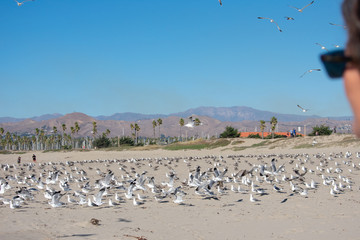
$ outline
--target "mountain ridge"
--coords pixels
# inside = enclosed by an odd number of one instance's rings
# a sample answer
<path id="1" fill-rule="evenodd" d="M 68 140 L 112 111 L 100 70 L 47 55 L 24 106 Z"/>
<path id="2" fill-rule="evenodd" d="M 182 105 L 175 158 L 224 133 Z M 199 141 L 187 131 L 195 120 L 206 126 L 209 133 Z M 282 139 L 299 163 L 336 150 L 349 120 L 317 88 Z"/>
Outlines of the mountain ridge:
<path id="1" fill-rule="evenodd" d="M 237 122 L 247 120 L 254 121 L 265 120 L 265 121 L 270 119 L 274 116 L 280 121 L 288 122 L 295 121 L 303 121 L 312 118 L 327 118 L 335 120 L 351 120 L 352 116 L 332 117 L 323 117 L 316 115 L 285 114 L 268 111 L 258 110 L 250 107 L 244 106 L 220 107 L 210 107 L 203 106 L 195 108 L 191 108 L 186 111 L 168 114 L 145 114 L 128 112 L 120 113 L 116 113 L 109 116 L 101 115 L 92 117 L 97 120 L 111 120 L 134 121 L 152 119 L 165 118 L 171 116 L 176 116 L 184 118 L 194 115 L 207 116 L 222 121 Z M 52 114 L 46 114 L 39 116 L 27 118 L 0 117 L 0 123 L 19 122 L 29 119 L 36 121 L 50 120 L 64 116 L 63 114 L 56 113 Z"/>
<path id="2" fill-rule="evenodd" d="M 139 136 L 144 137 L 159 137 L 159 135 L 170 136 L 193 136 L 208 137 L 217 136 L 224 131 L 227 126 L 231 126 L 242 132 L 260 131 L 259 120 L 244 120 L 235 122 L 231 121 L 223 121 L 208 116 L 192 114 L 198 110 L 191 109 L 187 112 L 178 113 L 179 116 L 172 116 L 161 117 L 162 121 L 162 125 L 153 127 L 153 118 L 144 119 L 142 115 L 134 115 L 138 117 L 140 116 L 143 118 L 129 121 L 121 120 L 100 120 L 82 113 L 76 112 L 64 115 L 59 117 L 46 120 L 38 121 L 29 118 L 19 122 L 14 122 L 0 123 L 0 127 L 6 132 L 14 133 L 22 135 L 35 135 L 36 128 L 41 129 L 48 135 L 54 134 L 54 130 L 59 134 L 70 134 L 76 137 L 94 137 L 93 128 L 93 122 L 96 121 L 97 131 L 97 136 L 105 132 L 109 128 L 111 137 L 118 136 L 132 136 L 133 131 L 130 126 L 135 122 L 140 126 Z M 329 118 L 307 118 L 301 121 L 283 121 L 279 119 L 279 115 L 270 115 L 278 118 L 278 123 L 276 131 L 285 132 L 296 128 L 298 132 L 302 133 L 307 129 L 306 133 L 310 132 L 312 127 L 316 126 L 325 125 L 331 128 L 336 126 L 339 133 L 350 133 L 352 121 L 345 119 L 336 120 Z M 185 124 L 190 122 L 189 115 L 200 119 L 202 125 L 193 128 L 181 127 L 179 123 L 183 117 Z M 80 129 L 78 133 L 71 133 L 71 127 L 75 127 L 75 122 L 79 123 Z M 265 131 L 271 131 L 269 122 L 271 118 L 263 118 L 266 122 Z M 225 109 L 227 119 L 231 119 L 228 114 Z M 207 111 L 214 111 L 208 108 Z M 266 115 L 261 115 L 261 117 L 266 117 Z"/>

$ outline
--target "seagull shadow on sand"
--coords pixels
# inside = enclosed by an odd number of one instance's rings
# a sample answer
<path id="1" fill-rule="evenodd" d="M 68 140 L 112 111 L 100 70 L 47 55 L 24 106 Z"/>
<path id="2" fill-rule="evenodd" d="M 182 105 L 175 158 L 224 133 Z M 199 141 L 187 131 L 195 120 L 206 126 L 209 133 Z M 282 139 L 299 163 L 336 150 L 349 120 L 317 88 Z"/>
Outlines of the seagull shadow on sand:
<path id="1" fill-rule="evenodd" d="M 95 234 L 71 234 L 73 235 L 68 235 L 58 236 L 58 238 L 62 238 L 75 237 L 88 237 L 97 235 Z"/>
<path id="2" fill-rule="evenodd" d="M 118 218 L 118 222 L 124 222 L 128 223 L 132 221 L 122 218 Z"/>

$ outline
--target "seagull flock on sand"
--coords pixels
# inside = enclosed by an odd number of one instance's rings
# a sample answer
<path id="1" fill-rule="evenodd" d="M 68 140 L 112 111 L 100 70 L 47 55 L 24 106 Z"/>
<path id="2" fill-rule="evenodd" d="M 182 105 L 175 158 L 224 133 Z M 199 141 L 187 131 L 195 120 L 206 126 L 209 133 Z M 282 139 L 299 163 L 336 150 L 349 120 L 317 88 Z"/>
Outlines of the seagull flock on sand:
<path id="1" fill-rule="evenodd" d="M 317 198 L 317 191 L 328 191 L 328 198 L 346 196 L 347 192 L 358 190 L 354 180 L 360 169 L 360 151 L 353 154 L 349 151 L 344 153 L 314 154 L 227 155 L 229 156 L 177 157 L 143 158 L 72 161 L 16 164 L 14 163 L 2 164 L 0 172 L 0 208 L 20 209 L 35 202 L 55 208 L 66 208 L 70 206 L 75 206 L 92 208 L 107 207 L 116 207 L 126 204 L 137 206 L 145 205 L 152 201 L 156 204 L 193 205 L 195 199 L 221 201 L 223 196 L 234 194 L 238 202 L 247 202 L 261 204 L 265 201 L 271 201 L 271 196 L 280 196 L 280 203 L 284 203 L 293 198 Z M 176 170 L 179 166 L 189 171 L 182 172 L 182 180 Z M 155 171 L 164 170 L 164 176 L 157 174 L 158 179 L 154 178 Z"/>

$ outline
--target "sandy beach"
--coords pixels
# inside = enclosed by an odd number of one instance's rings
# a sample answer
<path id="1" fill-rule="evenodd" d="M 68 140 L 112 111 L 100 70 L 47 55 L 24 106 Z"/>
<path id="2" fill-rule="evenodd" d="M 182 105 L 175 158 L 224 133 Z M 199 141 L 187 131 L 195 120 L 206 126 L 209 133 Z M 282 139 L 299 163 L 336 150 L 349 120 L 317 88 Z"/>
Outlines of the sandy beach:
<path id="1" fill-rule="evenodd" d="M 165 150 L 92 151 L 52 152 L 29 152 L 22 154 L 0 154 L 1 167 L 0 174 L 1 183 L 0 196 L 0 239 L 184 239 L 356 239 L 360 230 L 360 210 L 359 206 L 360 196 L 360 158 L 356 152 L 360 152 L 360 142 L 351 135 L 333 135 L 326 137 L 309 137 L 280 140 L 269 140 L 266 145 L 262 139 L 244 139 L 235 145 L 212 149 L 171 151 Z M 55 191 L 60 191 L 62 205 L 54 207 L 48 203 L 52 200 L 45 197 L 46 187 Z M 88 201 L 94 202 L 92 195 L 96 195 L 103 190 L 100 206 L 88 206 Z M 133 205 L 134 200 L 125 196 L 133 184 L 137 186 L 132 189 L 131 194 L 140 205 Z M 24 199 L 18 197 L 20 188 L 30 194 Z M 79 204 L 80 198 L 75 192 L 85 195 L 86 204 Z M 9 200 L 20 205 L 15 208 L 10 208 Z M 30 156 L 35 153 L 38 161 L 33 163 Z M 67 182 L 69 189 L 62 190 L 63 182 Z M 23 159 L 20 165 L 16 163 L 19 155 Z M 250 202 L 250 194 L 259 201 Z M 175 204 L 176 196 L 184 201 Z M 89 188 L 85 191 L 84 186 L 88 181 Z M 57 179 L 51 177 L 54 173 L 58 174 Z M 156 187 L 151 186 L 151 177 Z M 116 204 L 110 207 L 109 200 Z M 68 196 L 73 202 L 68 202 Z"/>

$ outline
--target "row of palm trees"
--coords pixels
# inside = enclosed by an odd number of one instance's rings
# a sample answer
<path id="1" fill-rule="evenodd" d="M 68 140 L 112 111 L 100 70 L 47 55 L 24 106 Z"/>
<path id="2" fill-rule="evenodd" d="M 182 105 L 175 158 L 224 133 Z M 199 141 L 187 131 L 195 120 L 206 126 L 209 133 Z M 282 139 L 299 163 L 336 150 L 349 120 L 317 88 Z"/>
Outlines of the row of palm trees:
<path id="1" fill-rule="evenodd" d="M 26 151 L 33 150 L 44 150 L 67 149 L 78 148 L 86 146 L 87 147 L 91 147 L 91 140 L 87 137 L 83 138 L 76 137 L 80 129 L 78 122 L 75 122 L 74 126 L 70 126 L 70 132 L 68 135 L 66 132 L 67 128 L 66 124 L 62 124 L 62 134 L 58 134 L 58 130 L 55 125 L 49 133 L 44 129 L 35 128 L 35 134 L 33 135 L 25 134 L 27 135 L 18 135 L 15 133 L 6 132 L 4 136 L 5 129 L 0 127 L 0 149 L 11 150 L 22 150 Z"/>
<path id="2" fill-rule="evenodd" d="M 270 121 L 272 134 L 272 138 L 274 138 L 274 134 L 276 127 L 278 123 L 278 121 L 276 117 L 272 117 Z M 264 138 L 264 131 L 266 126 L 266 122 L 264 120 L 260 120 L 260 129 L 262 134 L 262 138 Z"/>
<path id="3" fill-rule="evenodd" d="M 153 133 L 153 138 L 156 139 L 156 127 L 158 127 L 158 138 L 161 142 L 161 134 L 160 127 L 163 123 L 162 119 L 160 118 L 156 120 L 154 120 L 152 121 Z M 134 139 L 136 145 L 138 141 L 138 134 L 141 129 L 137 123 L 131 123 L 130 126 L 131 130 L 135 132 L 131 133 Z M 181 131 L 185 124 L 185 120 L 182 118 L 181 117 L 179 121 L 180 131 L 180 141 L 181 139 L 182 133 Z M 201 122 L 197 117 L 194 121 L 194 126 L 198 126 L 202 123 Z"/>
<path id="4" fill-rule="evenodd" d="M 35 134 L 19 135 L 15 133 L 5 132 L 4 128 L 0 128 L 0 150 L 4 149 L 7 150 L 22 150 L 26 151 L 35 150 L 46 150 L 69 149 L 85 148 L 89 149 L 93 148 L 93 141 L 96 137 L 98 133 L 96 121 L 92 121 L 92 137 L 79 137 L 78 133 L 80 129 L 79 123 L 75 121 L 74 126 L 70 126 L 70 132 L 67 134 L 68 126 L 64 123 L 62 124 L 60 131 L 55 125 L 50 132 L 44 129 L 35 128 Z M 164 121 L 160 118 L 156 120 L 153 120 L 152 124 L 154 132 L 154 139 L 156 139 L 156 127 L 158 127 L 158 138 L 161 142 L 161 130 L 160 128 Z M 130 126 L 135 143 L 138 144 L 139 133 L 141 129 L 138 123 L 131 123 Z M 182 128 L 184 127 L 185 123 L 184 119 L 180 118 L 179 122 L 180 130 L 180 136 L 182 136 Z M 109 129 L 106 129 L 102 136 L 108 137 L 111 133 Z M 197 118 L 194 120 L 195 126 L 199 126 L 202 122 Z M 182 141 L 182 137 L 178 139 Z"/>

